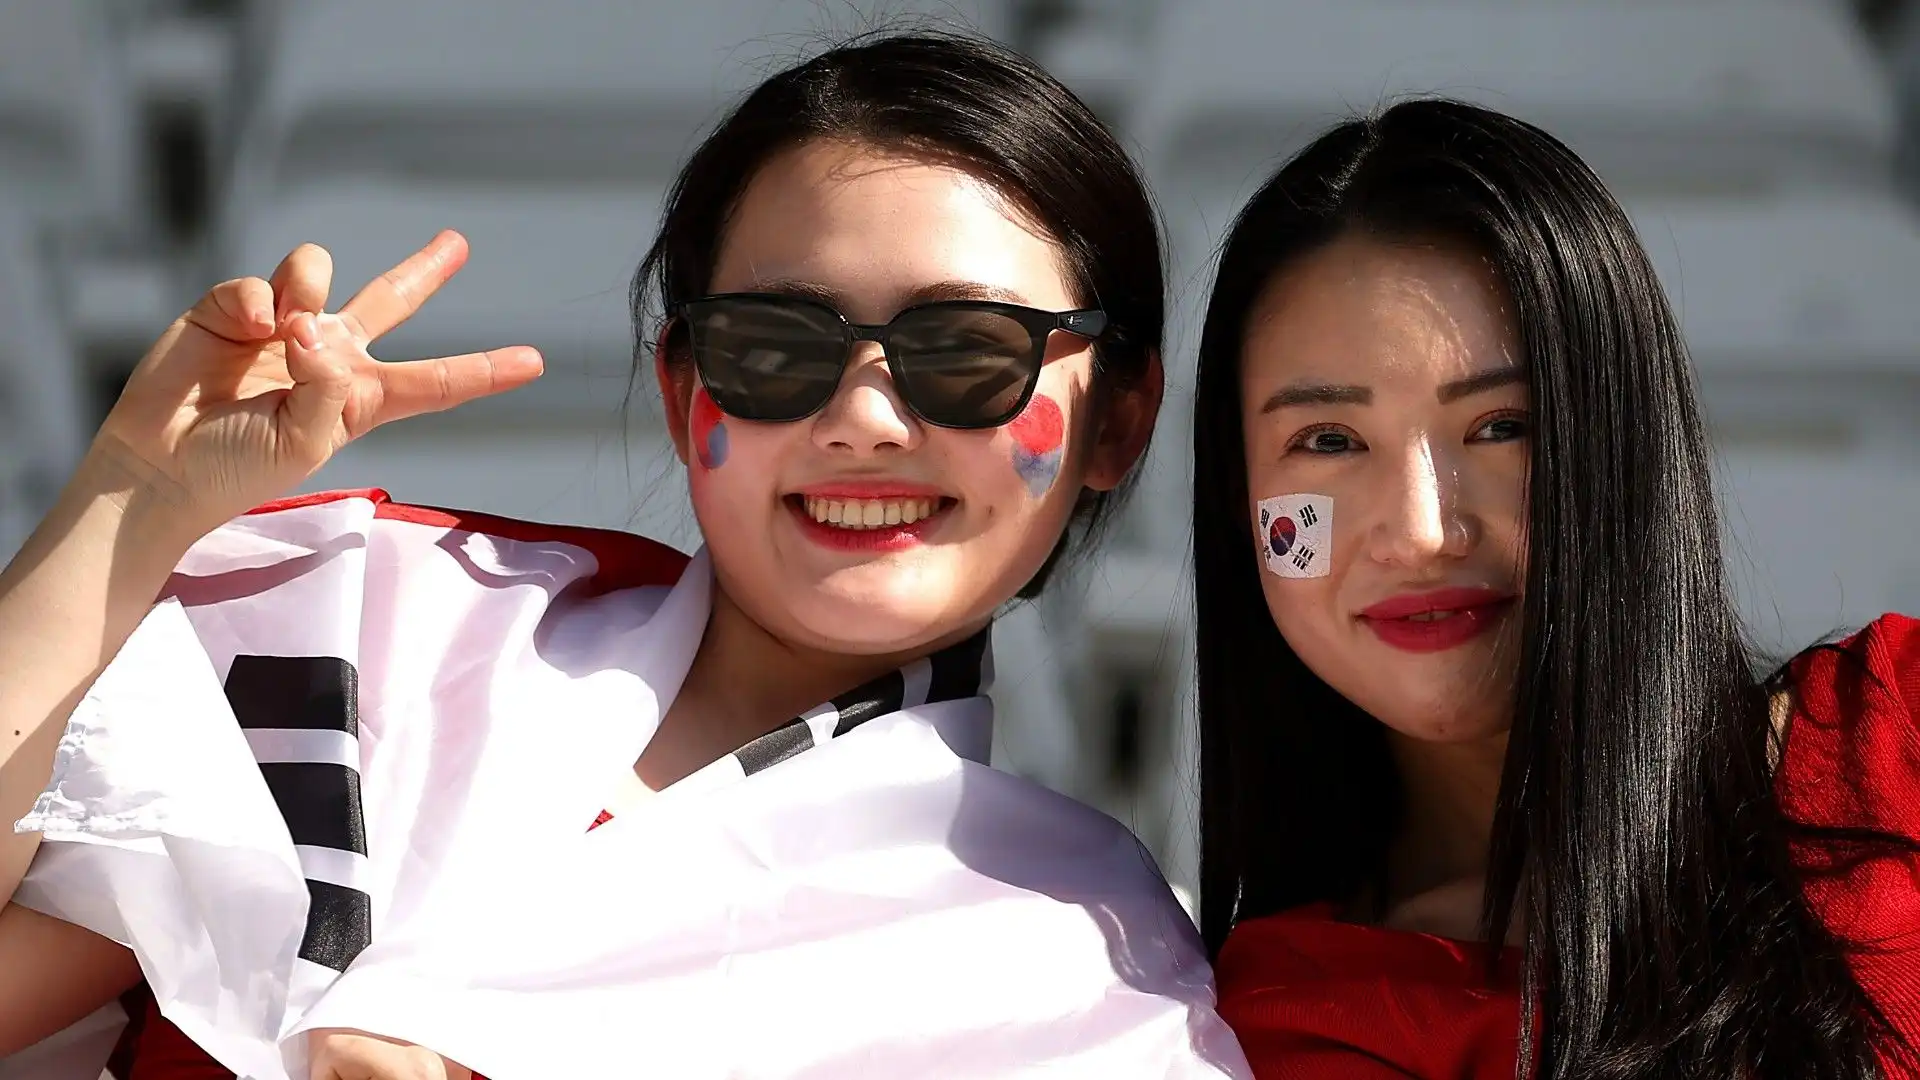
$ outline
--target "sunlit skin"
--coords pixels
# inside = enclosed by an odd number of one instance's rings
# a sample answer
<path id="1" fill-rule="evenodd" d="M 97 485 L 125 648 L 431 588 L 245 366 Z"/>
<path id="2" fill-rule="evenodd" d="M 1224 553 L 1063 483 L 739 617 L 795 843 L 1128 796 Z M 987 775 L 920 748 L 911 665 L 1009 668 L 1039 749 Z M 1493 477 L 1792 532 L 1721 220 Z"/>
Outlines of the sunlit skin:
<path id="1" fill-rule="evenodd" d="M 764 729 L 768 715 L 791 715 L 907 660 L 977 631 L 1038 571 L 1062 534 L 1081 490 L 1116 487 L 1143 450 L 1159 400 L 1157 377 L 1094 420 L 1091 346 L 1076 335 L 1054 332 L 1027 417 L 991 430 L 954 430 L 923 424 L 895 392 L 880 346 L 860 342 L 834 398 L 816 415 L 793 423 L 755 423 L 724 416 L 724 465 L 714 461 L 705 395 L 691 370 L 658 364 L 671 432 L 689 472 L 691 500 L 714 564 L 718 588 L 708 639 L 639 774 L 656 788 Z M 1059 312 L 1085 306 L 1062 270 L 1061 248 L 998 192 L 959 169 L 858 145 L 820 140 L 786 151 L 767 162 L 751 181 L 725 231 L 710 292 L 783 292 L 823 300 L 855 323 L 884 324 L 908 305 L 942 299 L 995 299 Z M 938 492 L 945 508 L 918 544 L 889 551 L 838 550 L 811 535 L 798 498 L 813 489 L 852 482 Z M 1052 438 L 1050 413 L 1057 413 L 1057 453 L 1035 452 L 1020 436 Z"/>
<path id="2" fill-rule="evenodd" d="M 1525 565 L 1524 534 L 1529 404 L 1523 356 L 1503 284 L 1484 258 L 1449 244 L 1392 243 L 1349 235 L 1293 263 L 1270 283 L 1251 313 L 1244 341 L 1241 383 L 1248 472 L 1250 542 L 1263 546 L 1256 501 L 1282 493 L 1315 492 L 1331 496 L 1337 506 L 1330 571 L 1323 577 L 1288 579 L 1261 574 L 1267 606 L 1285 640 L 1318 676 L 1386 726 L 1407 791 L 1409 813 L 1389 865 L 1390 923 L 1471 937 L 1511 711 Z M 1385 601 L 1444 597 L 1443 589 L 1466 589 L 1484 603 L 1448 616 L 1482 632 L 1422 652 L 1395 643 L 1395 630 L 1418 635 L 1436 626 L 1383 626 L 1362 614 Z"/>

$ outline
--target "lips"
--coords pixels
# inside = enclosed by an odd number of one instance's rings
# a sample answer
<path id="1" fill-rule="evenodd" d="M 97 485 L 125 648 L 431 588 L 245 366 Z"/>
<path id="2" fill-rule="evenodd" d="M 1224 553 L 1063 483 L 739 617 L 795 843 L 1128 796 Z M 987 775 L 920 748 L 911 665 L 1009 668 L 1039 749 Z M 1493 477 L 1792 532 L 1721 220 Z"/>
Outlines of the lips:
<path id="1" fill-rule="evenodd" d="M 1360 620 L 1385 644 L 1409 652 L 1424 653 L 1437 652 L 1459 647 L 1489 631 L 1510 611 L 1515 598 L 1512 594 L 1485 588 L 1450 587 L 1419 593 L 1404 594 L 1372 605 L 1359 613 Z"/>

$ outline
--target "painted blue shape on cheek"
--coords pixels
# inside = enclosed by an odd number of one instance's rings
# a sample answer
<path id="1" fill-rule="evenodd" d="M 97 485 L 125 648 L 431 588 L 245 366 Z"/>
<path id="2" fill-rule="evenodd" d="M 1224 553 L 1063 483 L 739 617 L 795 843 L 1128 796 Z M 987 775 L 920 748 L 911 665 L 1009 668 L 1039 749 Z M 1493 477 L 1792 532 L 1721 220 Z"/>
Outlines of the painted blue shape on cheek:
<path id="1" fill-rule="evenodd" d="M 1032 454 L 1021 448 L 1015 448 L 1012 458 L 1014 469 L 1026 483 L 1030 493 L 1035 499 L 1045 494 L 1055 481 L 1062 465 L 1064 454 L 1063 448 L 1040 454 Z"/>
<path id="2" fill-rule="evenodd" d="M 702 464 L 709 469 L 716 469 L 724 465 L 729 453 L 729 441 L 725 423 L 716 423 L 710 430 L 701 451 Z"/>

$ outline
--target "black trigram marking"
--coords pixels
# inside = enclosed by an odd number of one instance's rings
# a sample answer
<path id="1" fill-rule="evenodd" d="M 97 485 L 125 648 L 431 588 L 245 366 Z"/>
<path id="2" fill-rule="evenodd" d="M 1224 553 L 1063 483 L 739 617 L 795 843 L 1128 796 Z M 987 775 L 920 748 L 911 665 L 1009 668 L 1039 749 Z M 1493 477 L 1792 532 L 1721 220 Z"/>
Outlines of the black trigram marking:
<path id="1" fill-rule="evenodd" d="M 1267 530 L 1270 526 L 1270 511 L 1264 508 L 1260 510 L 1260 520 L 1262 531 Z"/>
<path id="2" fill-rule="evenodd" d="M 1315 557 L 1315 552 L 1311 549 L 1303 546 L 1297 549 L 1291 560 L 1296 567 L 1303 571 L 1307 569 Z"/>
<path id="3" fill-rule="evenodd" d="M 242 655 L 235 658 L 223 688 L 242 729 L 332 730 L 357 737 L 357 671 L 347 660 L 330 657 Z M 261 762 L 260 769 L 295 844 L 327 848 L 364 856 L 367 850 L 358 770 L 333 762 L 294 762 Z M 341 972 L 370 942 L 370 898 L 363 892 L 320 880 L 307 879 L 311 903 L 299 957 Z"/>
<path id="4" fill-rule="evenodd" d="M 929 671 L 925 695 L 908 701 L 906 675 L 900 670 L 887 673 L 829 701 L 835 715 L 830 738 L 838 738 L 870 720 L 907 708 L 978 696 L 985 676 L 985 662 L 991 631 L 985 630 L 928 657 Z M 745 775 L 753 775 L 818 745 L 811 726 L 802 715 L 732 752 Z"/>
<path id="5" fill-rule="evenodd" d="M 1317 523 L 1317 515 L 1311 505 L 1304 505 L 1299 509 L 1298 514 L 1301 521 L 1304 526 L 1310 527 Z"/>
<path id="6" fill-rule="evenodd" d="M 734 753 L 745 775 L 752 775 L 813 747 L 815 742 L 811 729 L 803 720 L 794 720 L 771 732 L 750 742 Z"/>

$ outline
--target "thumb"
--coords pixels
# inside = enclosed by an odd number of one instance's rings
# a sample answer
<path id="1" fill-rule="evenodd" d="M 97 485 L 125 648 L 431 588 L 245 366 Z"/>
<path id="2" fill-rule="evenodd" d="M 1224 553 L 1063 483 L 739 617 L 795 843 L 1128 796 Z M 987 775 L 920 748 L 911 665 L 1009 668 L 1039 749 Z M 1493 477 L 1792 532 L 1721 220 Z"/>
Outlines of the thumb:
<path id="1" fill-rule="evenodd" d="M 306 457 L 322 461 L 338 447 L 337 436 L 352 384 L 352 370 L 346 359 L 326 347 L 319 318 L 311 313 L 301 313 L 290 319 L 286 344 L 287 369 L 294 384 L 282 404 L 288 440 Z"/>

